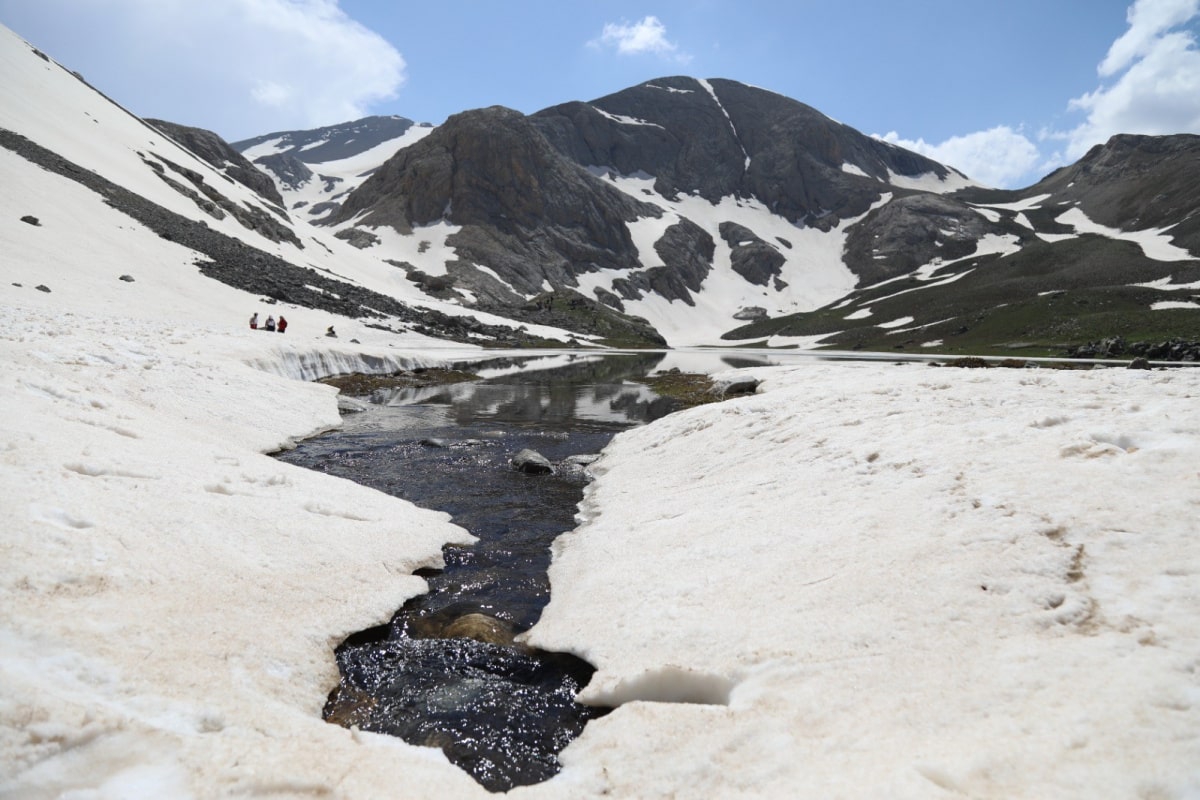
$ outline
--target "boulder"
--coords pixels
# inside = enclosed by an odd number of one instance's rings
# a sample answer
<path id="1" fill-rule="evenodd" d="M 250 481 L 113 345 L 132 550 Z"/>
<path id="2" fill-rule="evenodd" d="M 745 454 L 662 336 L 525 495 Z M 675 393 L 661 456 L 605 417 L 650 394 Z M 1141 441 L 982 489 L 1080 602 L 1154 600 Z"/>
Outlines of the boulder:
<path id="1" fill-rule="evenodd" d="M 511 461 L 514 468 L 521 472 L 528 474 L 551 474 L 554 470 L 552 463 L 539 453 L 530 449 L 523 449 L 514 456 Z"/>

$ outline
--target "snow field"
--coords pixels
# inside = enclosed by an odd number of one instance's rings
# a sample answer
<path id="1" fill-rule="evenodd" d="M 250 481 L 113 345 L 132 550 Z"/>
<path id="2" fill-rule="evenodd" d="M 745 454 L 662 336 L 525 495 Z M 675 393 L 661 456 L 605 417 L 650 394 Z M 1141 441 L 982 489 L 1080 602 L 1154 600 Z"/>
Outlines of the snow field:
<path id="1" fill-rule="evenodd" d="M 361 749 L 357 735 L 320 721 L 321 704 L 337 677 L 331 648 L 352 631 L 386 620 L 404 599 L 425 590 L 413 569 L 441 563 L 441 544 L 472 539 L 442 514 L 423 510 L 365 488 L 278 462 L 262 454 L 339 423 L 334 390 L 242 366 L 237 356 L 264 337 L 246 330 L 240 337 L 213 330 L 179 330 L 163 335 L 156 323 L 74 314 L 66 331 L 59 313 L 7 305 L 3 311 L 0 346 L 7 369 L 0 381 L 0 489 L 4 497 L 0 687 L 0 795 L 53 798 L 78 789 L 99 797 L 220 797 L 235 794 L 338 792 L 357 797 L 378 796 L 402 778 L 418 794 L 439 790 L 469 796 L 479 787 L 432 751 L 394 747 L 388 740 L 367 747 L 379 754 L 375 767 L 354 768 Z M 292 372 L 287 359 L 279 359 L 276 372 Z"/>
<path id="2" fill-rule="evenodd" d="M 556 540 L 551 605 L 527 639 L 541 647 L 571 649 L 599 667 L 583 697 L 594 701 L 638 699 L 595 723 L 563 754 L 569 770 L 595 794 L 666 796 L 681 786 L 707 786 L 713 796 L 935 797 L 956 793 L 980 797 L 1191 796 L 1200 789 L 1200 689 L 1200 600 L 1194 585 L 1200 569 L 1199 372 L 964 370 L 843 364 L 751 370 L 766 381 L 756 396 L 691 410 L 618 436 L 600 461 L 580 515 L 582 527 Z M 659 680 L 681 671 L 693 674 L 693 684 L 732 685 L 727 706 L 715 690 L 706 705 L 665 704 Z"/>

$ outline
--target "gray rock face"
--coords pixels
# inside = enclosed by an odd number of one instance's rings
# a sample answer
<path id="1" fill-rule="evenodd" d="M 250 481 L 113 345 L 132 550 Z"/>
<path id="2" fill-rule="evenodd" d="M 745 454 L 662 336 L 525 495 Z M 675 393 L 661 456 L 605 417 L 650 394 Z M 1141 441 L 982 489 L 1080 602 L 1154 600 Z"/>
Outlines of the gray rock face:
<path id="1" fill-rule="evenodd" d="M 1200 158 L 1200 135 L 1149 136 L 1122 134 L 1111 137 L 1105 144 L 1095 146 L 1075 164 L 1061 168 L 1019 194 L 1026 196 L 1051 193 L 1057 202 L 1077 203 L 1090 219 L 1105 226 L 1127 230 L 1140 230 L 1173 226 L 1170 232 L 1174 244 L 1200 254 L 1200 214 L 1195 213 L 1200 206 L 1200 186 L 1196 179 Z"/>
<path id="2" fill-rule="evenodd" d="M 180 125 L 163 120 L 147 119 L 147 122 L 208 163 L 234 180 L 246 186 L 274 205 L 282 208 L 283 200 L 270 177 L 257 168 L 238 151 L 215 133 L 207 130 Z"/>
<path id="3" fill-rule="evenodd" d="M 538 293 L 546 280 L 556 286 L 575 286 L 575 274 L 600 268 L 627 269 L 638 266 L 637 253 L 625 224 L 643 216 L 660 216 L 661 210 L 630 198 L 557 153 L 521 113 L 494 107 L 455 115 L 422 140 L 396 154 L 346 199 L 333 221 L 342 222 L 364 213 L 361 224 L 372 226 L 388 225 L 402 232 L 444 219 L 464 229 L 448 239 L 463 261 L 485 265 L 524 296 Z"/>
<path id="4" fill-rule="evenodd" d="M 772 278 L 778 278 L 786 259 L 777 247 L 766 242 L 744 226 L 730 222 L 722 222 L 719 227 L 720 235 L 731 248 L 732 269 L 752 284 L 766 286 Z"/>
<path id="5" fill-rule="evenodd" d="M 725 196 L 756 197 L 789 220 L 828 229 L 845 217 L 863 214 L 885 189 L 890 174 L 947 176 L 950 170 L 937 162 L 866 136 L 797 101 L 733 81 L 714 79 L 704 82 L 688 77 L 659 78 L 588 103 L 568 103 L 539 112 L 530 118 L 556 148 L 580 164 L 610 168 L 624 175 L 643 173 L 656 177 L 655 189 L 666 196 L 694 192 L 714 202 Z M 869 177 L 844 171 L 844 163 L 851 163 Z"/>
<path id="6" fill-rule="evenodd" d="M 629 273 L 628 277 L 614 281 L 614 286 L 626 300 L 637 299 L 650 292 L 656 293 L 670 300 L 680 300 L 690 305 L 695 305 L 691 293 L 699 291 L 704 279 L 711 270 L 715 246 L 711 236 L 690 220 L 682 219 L 668 227 L 661 238 L 655 243 L 655 250 L 665 265 Z"/>
<path id="7" fill-rule="evenodd" d="M 282 184 L 292 189 L 298 189 L 313 178 L 314 174 L 304 162 L 292 155 L 285 153 L 278 153 L 256 158 L 255 163 L 274 174 Z"/>
<path id="8" fill-rule="evenodd" d="M 1012 233 L 1021 238 L 1028 238 L 1030 232 L 1018 226 L 992 223 L 963 202 L 942 195 L 914 194 L 891 201 L 849 229 L 845 258 L 848 265 L 860 278 L 860 285 L 867 286 L 911 271 L 917 267 L 939 257 L 945 260 L 961 258 L 975 252 L 978 240 L 987 233 Z"/>
<path id="9" fill-rule="evenodd" d="M 415 124 L 412 120 L 397 116 L 372 116 L 349 122 L 303 131 L 275 132 L 232 143 L 232 147 L 241 152 L 269 141 L 279 140 L 277 152 L 288 155 L 308 165 L 344 159 L 364 152 L 382 143 L 399 137 Z"/>

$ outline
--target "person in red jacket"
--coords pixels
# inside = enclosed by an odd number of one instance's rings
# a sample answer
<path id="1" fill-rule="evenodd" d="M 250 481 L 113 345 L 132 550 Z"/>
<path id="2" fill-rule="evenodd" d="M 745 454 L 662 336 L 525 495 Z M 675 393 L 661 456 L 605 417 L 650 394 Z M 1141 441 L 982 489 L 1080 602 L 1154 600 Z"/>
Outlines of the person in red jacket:
<path id="1" fill-rule="evenodd" d="M 277 327 L 277 331 L 280 333 L 284 333 L 288 324 L 285 318 L 281 315 L 278 320 Z"/>

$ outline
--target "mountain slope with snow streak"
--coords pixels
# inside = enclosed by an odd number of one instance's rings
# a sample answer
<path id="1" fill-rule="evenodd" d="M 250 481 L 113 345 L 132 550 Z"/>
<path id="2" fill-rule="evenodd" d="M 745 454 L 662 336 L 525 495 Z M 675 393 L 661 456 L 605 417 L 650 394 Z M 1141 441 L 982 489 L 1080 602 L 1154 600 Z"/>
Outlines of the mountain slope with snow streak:
<path id="1" fill-rule="evenodd" d="M 59 173 L 94 186 L 89 206 L 139 204 L 143 220 L 153 218 L 162 223 L 153 232 L 129 218 L 96 240 L 97 244 L 121 237 L 122 228 L 156 239 L 180 239 L 189 229 L 214 243 L 206 252 L 191 250 L 188 269 L 216 258 L 228 279 L 249 287 L 241 300 L 220 311 L 220 321 L 247 320 L 254 304 L 277 302 L 279 311 L 299 319 L 324 306 L 341 314 L 314 313 L 312 320 L 332 324 L 363 341 L 384 341 L 388 337 L 371 323 L 399 333 L 420 326 L 453 339 L 472 325 L 491 326 L 491 337 L 510 335 L 520 324 L 502 317 L 476 312 L 458 329 L 452 320 L 470 313 L 459 305 L 429 297 L 409 280 L 405 271 L 285 213 L 247 187 L 232 180 L 158 130 L 135 117 L 6 29 L 0 31 L 0 62 L 7 78 L 0 87 L 0 128 L 8 143 L 6 153 L 24 149 L 29 159 L 38 153 L 46 176 L 52 161 Z M 15 193 L 9 198 L 21 216 L 37 217 L 44 240 L 60 236 L 64 227 L 90 223 L 91 212 L 75 211 L 73 217 L 52 203 L 36 214 L 32 200 L 22 209 L 22 201 L 49 190 L 35 186 L 25 195 Z M 352 308 L 312 299 L 319 294 L 378 296 Z M 528 332 L 567 340 L 572 335 L 557 329 L 525 325 Z M 19 224 L 10 235 L 23 242 L 40 229 Z M 128 192 L 127 201 L 115 202 L 108 184 Z M 90 258 L 92 244 L 83 244 L 77 258 Z M 7 269 L 21 270 L 25 265 L 14 259 L 5 263 Z M 55 287 L 52 272 L 48 279 L 33 281 Z M 213 246 L 226 255 L 214 256 Z M 79 243 L 68 237 L 62 244 Z"/>

